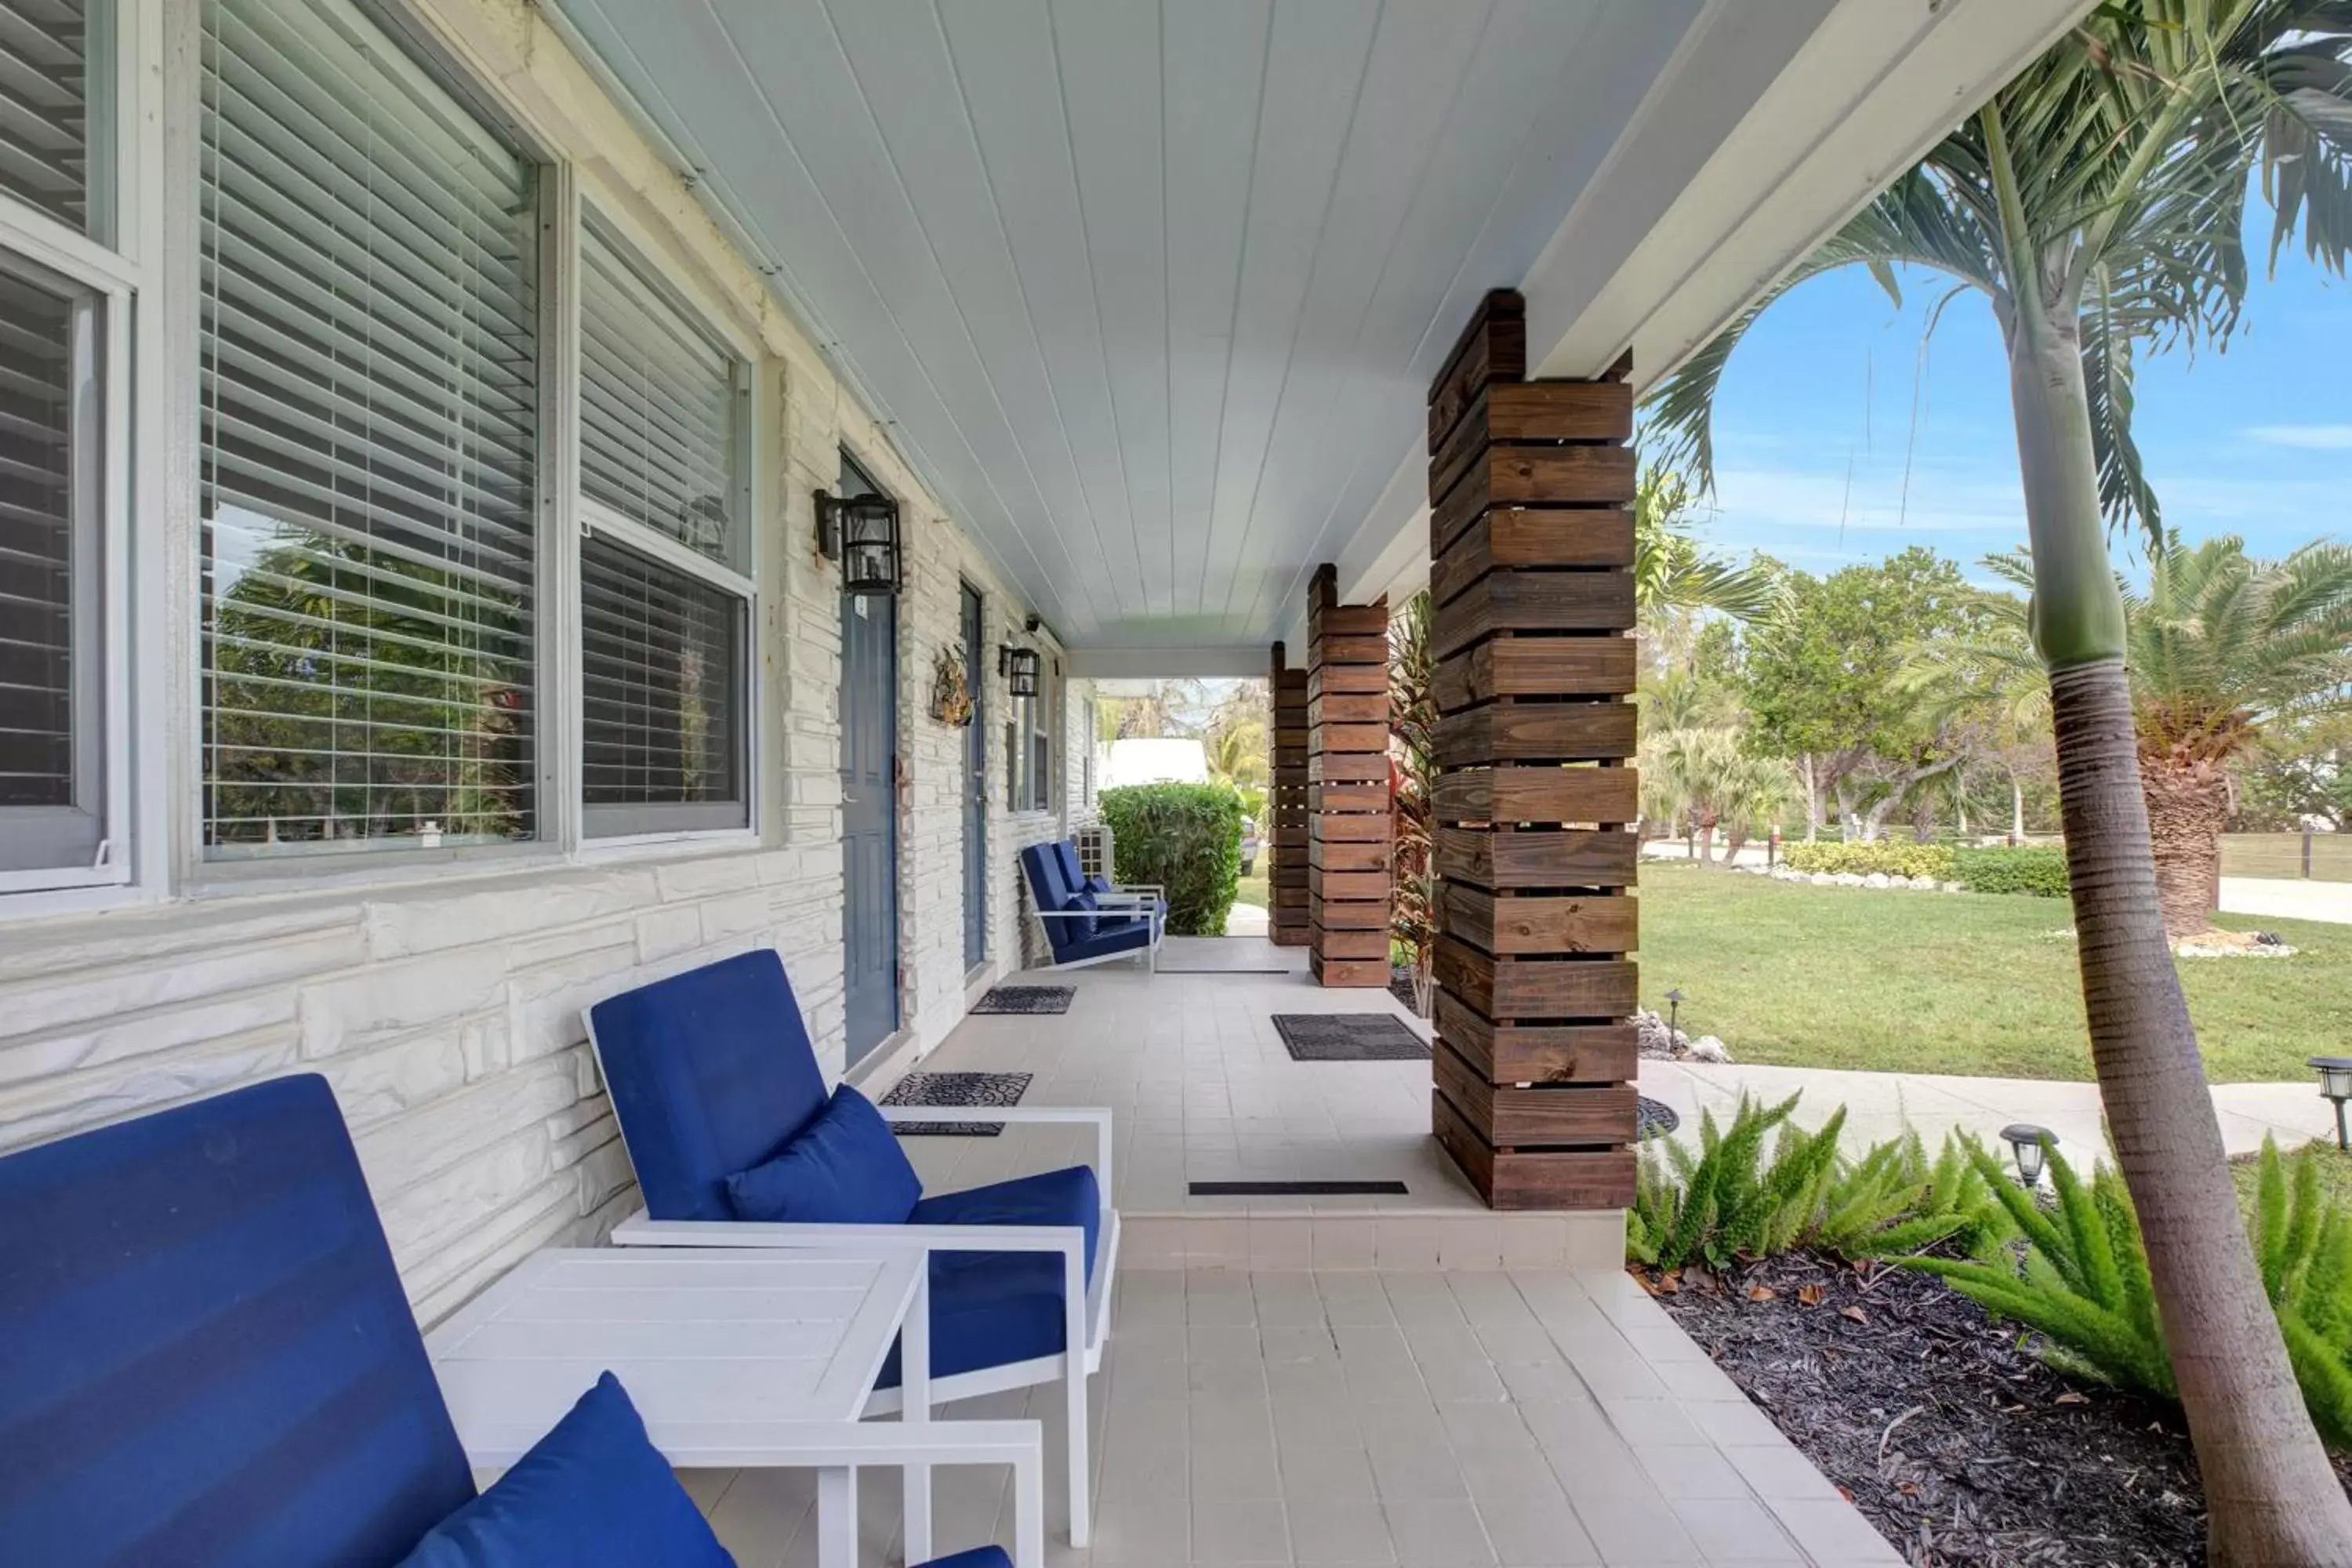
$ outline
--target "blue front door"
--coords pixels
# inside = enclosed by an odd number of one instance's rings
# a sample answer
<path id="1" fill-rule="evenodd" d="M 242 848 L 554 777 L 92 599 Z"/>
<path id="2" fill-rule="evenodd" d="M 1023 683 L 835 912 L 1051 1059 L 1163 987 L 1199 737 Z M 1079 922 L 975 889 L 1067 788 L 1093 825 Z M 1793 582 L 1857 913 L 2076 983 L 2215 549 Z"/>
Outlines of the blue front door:
<path id="1" fill-rule="evenodd" d="M 987 958 L 988 886 L 986 835 L 988 806 L 986 784 L 987 727 L 983 710 L 985 632 L 982 599 L 977 591 L 967 584 L 961 585 L 961 636 L 964 674 L 974 708 L 964 734 L 962 793 L 964 956 L 968 972 L 979 967 Z"/>
<path id="2" fill-rule="evenodd" d="M 841 602 L 842 647 L 841 711 L 846 1058 L 854 1065 L 898 1028 L 898 848 L 896 802 L 897 705 L 897 600 L 889 596 L 843 595 Z M 853 497 L 879 492 L 844 455 L 840 494 Z"/>

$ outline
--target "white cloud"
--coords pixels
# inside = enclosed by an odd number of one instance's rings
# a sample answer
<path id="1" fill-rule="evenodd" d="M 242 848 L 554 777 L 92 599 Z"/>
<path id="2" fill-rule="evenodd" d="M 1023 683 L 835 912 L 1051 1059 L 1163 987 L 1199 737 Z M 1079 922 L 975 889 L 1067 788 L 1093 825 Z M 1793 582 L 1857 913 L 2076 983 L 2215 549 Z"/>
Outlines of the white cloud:
<path id="1" fill-rule="evenodd" d="M 2264 445 L 2305 449 L 2331 450 L 2352 448 L 2352 425 L 2288 425 L 2249 427 L 2243 433 L 2248 438 Z"/>

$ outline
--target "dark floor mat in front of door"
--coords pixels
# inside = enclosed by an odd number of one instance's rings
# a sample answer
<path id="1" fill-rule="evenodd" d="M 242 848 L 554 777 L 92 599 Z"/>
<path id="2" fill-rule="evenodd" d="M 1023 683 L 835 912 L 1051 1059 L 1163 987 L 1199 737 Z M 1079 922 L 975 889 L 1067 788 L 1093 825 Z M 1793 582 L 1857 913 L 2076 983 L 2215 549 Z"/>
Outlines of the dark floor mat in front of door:
<path id="1" fill-rule="evenodd" d="M 1034 1075 L 1025 1072 L 942 1071 L 908 1073 L 883 1098 L 881 1104 L 894 1106 L 973 1108 L 1013 1106 L 1021 1101 Z M 996 1136 L 1004 1130 L 1002 1122 L 941 1121 L 915 1123 L 893 1122 L 893 1131 L 900 1136 Z"/>
<path id="2" fill-rule="evenodd" d="M 1293 1059 L 1302 1061 L 1427 1060 L 1431 1055 L 1431 1046 L 1394 1016 L 1376 1012 L 1303 1015 L 1273 1015 L 1273 1023 Z"/>
<path id="3" fill-rule="evenodd" d="M 1667 1103 L 1644 1096 L 1637 1097 L 1637 1140 L 1644 1142 L 1670 1135 L 1679 1129 L 1679 1113 Z"/>
<path id="4" fill-rule="evenodd" d="M 1064 1014 L 1068 1010 L 1075 994 L 1075 987 L 1062 986 L 999 985 L 989 990 L 971 1010 L 973 1014 L 1047 1016 Z"/>

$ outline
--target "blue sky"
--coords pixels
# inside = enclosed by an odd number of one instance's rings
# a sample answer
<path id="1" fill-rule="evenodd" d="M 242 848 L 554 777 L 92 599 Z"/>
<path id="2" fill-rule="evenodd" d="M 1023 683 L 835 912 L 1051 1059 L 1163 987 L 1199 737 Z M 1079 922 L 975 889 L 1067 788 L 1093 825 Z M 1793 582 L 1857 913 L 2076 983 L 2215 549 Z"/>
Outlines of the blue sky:
<path id="1" fill-rule="evenodd" d="M 1696 530 L 1710 545 L 1737 552 L 1757 548 L 1817 574 L 1925 543 L 1971 569 L 1984 552 L 2024 542 L 2025 536 L 2003 353 L 1990 309 L 1973 292 L 1952 303 L 1920 363 L 1922 321 L 1944 285 L 1924 272 L 1905 278 L 1906 306 L 1898 311 L 1864 272 L 1855 269 L 1810 281 L 1769 310 L 1731 360 L 1720 394 L 1717 423 L 1717 491 Z M 2258 273 L 2250 289 L 2242 328 L 2225 353 L 2172 354 L 2141 362 L 2135 428 L 2168 522 L 2191 539 L 2238 532 L 2256 554 L 2276 555 L 2321 535 L 2352 539 L 2347 480 L 2352 468 L 2352 290 L 2296 255 L 2282 258 L 2275 281 Z"/>

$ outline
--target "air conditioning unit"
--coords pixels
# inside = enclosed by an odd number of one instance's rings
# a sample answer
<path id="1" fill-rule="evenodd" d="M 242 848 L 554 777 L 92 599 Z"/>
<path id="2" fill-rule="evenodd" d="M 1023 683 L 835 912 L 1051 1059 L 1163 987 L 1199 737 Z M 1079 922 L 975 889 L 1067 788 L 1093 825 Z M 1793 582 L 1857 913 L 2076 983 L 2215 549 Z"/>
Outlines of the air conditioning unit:
<path id="1" fill-rule="evenodd" d="M 1090 877 L 1099 876 L 1108 880 L 1112 879 L 1113 845 L 1111 831 L 1107 825 L 1097 824 L 1076 828 L 1074 840 L 1082 872 Z"/>

